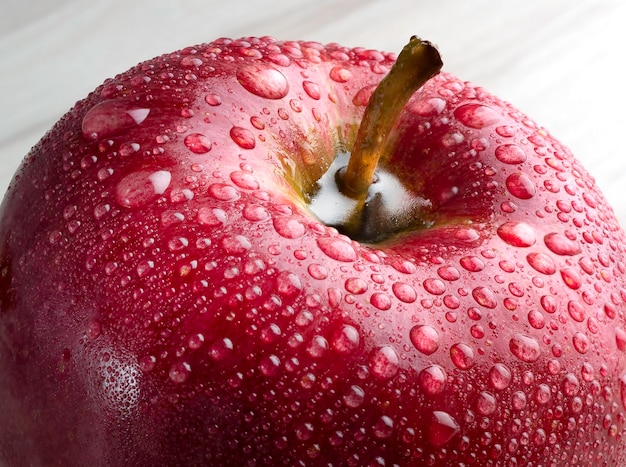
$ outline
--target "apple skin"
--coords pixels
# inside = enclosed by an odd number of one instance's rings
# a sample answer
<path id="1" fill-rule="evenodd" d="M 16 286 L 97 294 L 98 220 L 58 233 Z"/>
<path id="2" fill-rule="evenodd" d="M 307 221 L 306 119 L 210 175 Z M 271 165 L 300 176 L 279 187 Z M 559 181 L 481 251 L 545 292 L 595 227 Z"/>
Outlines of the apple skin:
<path id="1" fill-rule="evenodd" d="M 396 59 L 393 54 L 306 42 L 279 42 L 267 37 L 220 40 L 152 59 L 108 81 L 71 109 L 31 151 L 13 180 L 2 204 L 0 233 L 0 462 L 7 466 L 38 465 L 415 465 L 452 466 L 625 465 L 626 362 L 624 233 L 593 179 L 563 145 L 522 113 L 486 91 L 444 72 L 415 93 L 394 129 L 395 150 L 380 163 L 414 194 L 429 201 L 422 214 L 430 225 L 372 245 L 356 242 L 320 222 L 307 209 L 307 195 L 337 154 L 350 148 L 371 91 Z"/>

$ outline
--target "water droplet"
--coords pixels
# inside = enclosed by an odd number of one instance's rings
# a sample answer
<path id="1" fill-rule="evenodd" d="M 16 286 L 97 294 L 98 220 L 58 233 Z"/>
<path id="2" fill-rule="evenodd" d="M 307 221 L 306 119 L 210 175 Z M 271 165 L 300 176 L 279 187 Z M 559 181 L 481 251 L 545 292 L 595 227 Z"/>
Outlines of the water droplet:
<path id="1" fill-rule="evenodd" d="M 476 411 L 480 414 L 484 416 L 488 416 L 494 413 L 497 407 L 496 398 L 490 393 L 486 391 L 481 391 L 476 400 Z"/>
<path id="2" fill-rule="evenodd" d="M 447 281 L 457 281 L 460 277 L 460 272 L 455 267 L 451 266 L 442 266 L 437 271 L 439 276 L 443 279 Z"/>
<path id="3" fill-rule="evenodd" d="M 210 140 L 204 135 L 199 133 L 194 133 L 187 135 L 184 139 L 184 143 L 186 147 L 190 149 L 193 153 L 197 154 L 201 154 L 206 153 L 210 151 L 212 147 Z"/>
<path id="4" fill-rule="evenodd" d="M 244 149 L 253 149 L 256 143 L 254 136 L 251 131 L 241 127 L 233 126 L 230 131 L 230 136 L 235 143 L 239 146 Z"/>
<path id="5" fill-rule="evenodd" d="M 175 383 L 179 384 L 183 383 L 187 381 L 191 373 L 191 369 L 190 365 L 186 362 L 177 362 L 170 367 L 169 374 L 169 378 Z"/>
<path id="6" fill-rule="evenodd" d="M 460 122 L 469 127 L 478 129 L 495 124 L 500 120 L 500 116 L 491 108 L 480 104 L 471 103 L 462 105 L 454 110 L 454 115 Z"/>
<path id="7" fill-rule="evenodd" d="M 295 219 L 288 217 L 283 216 L 279 217 L 275 217 L 273 220 L 273 224 L 274 228 L 278 234 L 285 238 L 292 239 L 299 238 L 305 234 L 305 226 L 299 221 Z"/>
<path id="8" fill-rule="evenodd" d="M 372 429 L 372 432 L 375 437 L 379 439 L 384 439 L 388 438 L 392 435 L 393 431 L 393 427 L 394 425 L 393 421 L 390 417 L 383 415 L 378 420 Z"/>
<path id="9" fill-rule="evenodd" d="M 432 415 L 430 423 L 428 425 L 428 439 L 431 444 L 436 447 L 440 447 L 443 446 L 452 440 L 460 431 L 460 426 L 452 416 L 445 412 L 441 411 L 434 411 Z"/>
<path id="10" fill-rule="evenodd" d="M 289 91 L 289 85 L 287 79 L 280 71 L 275 68 L 258 64 L 252 64 L 238 68 L 236 75 L 238 81 L 246 90 L 259 97 L 270 99 L 280 99 L 286 96 Z"/>
<path id="11" fill-rule="evenodd" d="M 527 255 L 527 260 L 530 266 L 537 271 L 543 274 L 550 275 L 554 274 L 556 271 L 556 266 L 553 259 L 549 256 L 543 253 L 534 252 Z"/>
<path id="12" fill-rule="evenodd" d="M 418 99 L 408 105 L 408 110 L 420 116 L 426 117 L 430 116 L 434 116 L 440 114 L 444 109 L 446 105 L 446 101 L 444 99 L 437 97 L 433 97 L 426 99 Z"/>
<path id="13" fill-rule="evenodd" d="M 198 211 L 197 220 L 200 224 L 214 227 L 226 224 L 228 218 L 226 213 L 224 210 L 217 208 L 210 208 L 206 206 L 202 206 Z"/>
<path id="14" fill-rule="evenodd" d="M 235 171 L 230 174 L 230 178 L 236 186 L 242 189 L 251 190 L 255 190 L 259 188 L 259 183 L 257 179 L 251 174 L 243 171 Z"/>
<path id="15" fill-rule="evenodd" d="M 333 67 L 330 72 L 329 75 L 332 80 L 339 83 L 344 83 L 350 80 L 352 75 L 350 71 L 344 68 L 340 67 Z"/>
<path id="16" fill-rule="evenodd" d="M 335 332 L 332 339 L 332 347 L 338 352 L 342 354 L 346 354 L 354 352 L 359 348 L 360 340 L 360 336 L 356 328 L 350 325 L 343 325 L 340 329 Z"/>
<path id="17" fill-rule="evenodd" d="M 527 156 L 523 149 L 519 146 L 514 144 L 505 144 L 497 147 L 495 151 L 495 155 L 498 160 L 504 163 L 513 165 L 522 163 L 526 160 Z"/>
<path id="18" fill-rule="evenodd" d="M 512 380 L 512 374 L 510 370 L 504 364 L 498 363 L 491 367 L 489 374 L 489 382 L 491 387 L 496 390 L 503 390 L 507 388 L 510 384 Z"/>
<path id="19" fill-rule="evenodd" d="M 536 310 L 532 310 L 528 312 L 527 318 L 529 323 L 533 328 L 538 329 L 542 329 L 545 325 L 545 317 L 540 311 Z"/>
<path id="20" fill-rule="evenodd" d="M 239 199 L 240 195 L 237 189 L 231 185 L 223 183 L 215 183 L 208 187 L 208 192 L 210 196 L 221 201 L 235 201 Z"/>
<path id="21" fill-rule="evenodd" d="M 563 392 L 568 396 L 572 397 L 578 394 L 580 386 L 578 379 L 574 374 L 569 373 L 564 377 L 562 386 L 563 388 Z"/>
<path id="22" fill-rule="evenodd" d="M 539 344 L 537 340 L 531 337 L 517 333 L 509 340 L 509 348 L 513 355 L 522 361 L 529 363 L 533 363 L 539 359 L 541 353 Z"/>
<path id="23" fill-rule="evenodd" d="M 203 334 L 199 333 L 195 333 L 188 338 L 188 345 L 191 350 L 197 350 L 203 346 L 205 339 Z"/>
<path id="24" fill-rule="evenodd" d="M 171 251 L 179 251 L 185 248 L 189 245 L 189 242 L 187 238 L 183 237 L 177 237 L 170 239 L 168 242 L 168 249 Z"/>
<path id="25" fill-rule="evenodd" d="M 533 245 L 536 241 L 535 231 L 531 226 L 523 222 L 518 222 L 510 221 L 503 224 L 498 228 L 497 232 L 501 239 L 512 246 L 521 247 L 528 247 Z"/>
<path id="26" fill-rule="evenodd" d="M 622 376 L 621 377 L 619 382 L 620 388 L 620 396 L 623 407 L 626 408 L 626 374 Z"/>
<path id="27" fill-rule="evenodd" d="M 429 278 L 423 281 L 423 285 L 425 290 L 430 293 L 434 295 L 440 295 L 444 293 L 446 288 L 444 282 L 438 279 L 433 278 Z"/>
<path id="28" fill-rule="evenodd" d="M 443 368 L 439 365 L 433 364 L 420 371 L 418 375 L 418 383 L 421 389 L 425 394 L 433 396 L 442 393 L 445 388 L 447 380 L 447 376 Z"/>
<path id="29" fill-rule="evenodd" d="M 623 329 L 619 327 L 615 329 L 616 333 L 615 337 L 617 346 L 620 351 L 625 351 L 626 349 L 626 331 Z"/>
<path id="30" fill-rule="evenodd" d="M 575 301 L 570 301 L 567 306 L 568 312 L 570 316 L 574 321 L 579 322 L 583 322 L 586 316 L 584 307 L 579 303 Z"/>
<path id="31" fill-rule="evenodd" d="M 317 244 L 322 251 L 330 258 L 342 262 L 351 262 L 356 260 L 357 258 L 356 252 L 352 246 L 352 245 L 341 239 L 332 237 L 319 237 L 317 240 Z"/>
<path id="32" fill-rule="evenodd" d="M 486 287 L 480 286 L 472 290 L 472 295 L 476 302 L 482 306 L 492 309 L 497 306 L 497 302 L 494 294 L 491 290 Z"/>
<path id="33" fill-rule="evenodd" d="M 572 338 L 573 346 L 579 353 L 584 354 L 588 352 L 590 345 L 589 339 L 584 333 L 580 332 L 576 332 Z"/>
<path id="34" fill-rule="evenodd" d="M 344 404 L 348 407 L 352 408 L 356 408 L 360 406 L 364 401 L 365 397 L 365 393 L 362 388 L 353 384 L 344 395 L 343 398 Z"/>
<path id="35" fill-rule="evenodd" d="M 279 358 L 275 355 L 268 355 L 270 356 L 263 357 L 260 362 L 258 367 L 260 372 L 265 376 L 268 377 L 276 376 L 279 372 L 281 366 L 281 362 Z"/>
<path id="36" fill-rule="evenodd" d="M 436 330 L 436 329 L 428 325 L 416 325 L 410 331 L 409 337 L 412 343 L 417 350 L 427 355 L 433 354 L 439 348 L 439 335 Z"/>
<path id="37" fill-rule="evenodd" d="M 417 294 L 414 288 L 410 285 L 403 282 L 397 282 L 392 285 L 392 290 L 395 296 L 401 301 L 407 303 L 413 303 L 417 298 Z"/>
<path id="38" fill-rule="evenodd" d="M 304 81 L 302 85 L 304 90 L 308 96 L 315 100 L 319 100 L 321 96 L 320 90 L 319 86 L 315 83 L 310 81 Z"/>
<path id="39" fill-rule="evenodd" d="M 233 343 L 229 338 L 223 338 L 213 342 L 209 349 L 208 353 L 211 359 L 215 361 L 221 361 L 225 360 L 228 356 L 232 354 L 233 348 L 234 348 Z"/>
<path id="40" fill-rule="evenodd" d="M 381 292 L 373 293 L 370 299 L 370 303 L 377 308 L 384 311 L 390 309 L 392 304 L 390 297 L 386 294 Z"/>
<path id="41" fill-rule="evenodd" d="M 136 208 L 145 206 L 159 195 L 164 193 L 169 186 L 171 181 L 171 175 L 170 171 L 161 170 L 157 171 L 141 171 L 129 174 L 120 181 L 116 187 L 116 200 L 121 206 L 129 208 Z"/>
<path id="42" fill-rule="evenodd" d="M 215 94 L 207 94 L 205 97 L 205 102 L 210 105 L 213 106 L 217 106 L 221 105 L 222 101 L 221 97 L 219 95 Z"/>
<path id="43" fill-rule="evenodd" d="M 222 238 L 221 244 L 224 249 L 226 253 L 234 255 L 240 255 L 250 250 L 252 246 L 248 238 L 242 235 L 230 235 Z"/>
<path id="44" fill-rule="evenodd" d="M 287 271 L 283 271 L 278 274 L 276 278 L 276 289 L 279 294 L 285 297 L 289 298 L 294 297 L 300 293 L 303 287 L 301 282 L 298 276 L 294 273 Z"/>
<path id="45" fill-rule="evenodd" d="M 244 207 L 242 215 L 245 219 L 252 222 L 256 222 L 261 221 L 267 219 L 270 215 L 266 208 L 260 205 L 256 204 L 249 204 Z"/>
<path id="46" fill-rule="evenodd" d="M 381 379 L 390 379 L 395 376 L 399 369 L 399 359 L 397 354 L 394 349 L 390 346 L 385 345 L 375 350 L 372 354 L 369 361 L 369 367 L 373 375 Z"/>
<path id="47" fill-rule="evenodd" d="M 461 258 L 459 262 L 462 267 L 466 270 L 470 272 L 479 272 L 483 270 L 485 266 L 484 262 L 479 258 L 475 256 L 466 256 Z"/>
<path id="48" fill-rule="evenodd" d="M 313 263 L 308 266 L 307 270 L 310 276 L 315 279 L 320 280 L 326 279 L 328 276 L 328 271 L 326 267 L 322 265 L 314 263 Z"/>
<path id="49" fill-rule="evenodd" d="M 141 124 L 149 115 L 151 109 L 138 107 L 131 102 L 115 100 L 108 100 L 99 103 L 90 109 L 84 117 L 82 123 L 82 132 L 85 138 L 94 140 L 106 138 L 120 133 L 131 128 Z"/>
<path id="50" fill-rule="evenodd" d="M 473 366 L 474 362 L 474 352 L 472 348 L 468 345 L 463 343 L 458 343 L 451 346 L 450 351 L 450 356 L 453 364 L 458 368 L 462 370 L 468 370 Z"/>
<path id="51" fill-rule="evenodd" d="M 536 192 L 536 188 L 533 182 L 529 176 L 523 173 L 514 173 L 507 177 L 506 181 L 506 185 L 510 193 L 514 196 L 520 199 L 529 199 L 533 197 Z"/>
<path id="52" fill-rule="evenodd" d="M 367 291 L 368 286 L 366 281 L 360 278 L 354 277 L 347 279 L 345 283 L 345 288 L 349 293 L 354 294 L 361 294 Z"/>
<path id="53" fill-rule="evenodd" d="M 102 324 L 97 320 L 90 320 L 87 326 L 86 333 L 88 339 L 92 340 L 96 340 L 101 335 L 102 331 Z"/>
<path id="54" fill-rule="evenodd" d="M 579 274 L 574 269 L 570 268 L 565 268 L 560 271 L 563 280 L 567 286 L 574 290 L 579 289 L 582 285 L 582 280 Z"/>
<path id="55" fill-rule="evenodd" d="M 581 247 L 579 243 L 569 239 L 564 234 L 556 233 L 549 233 L 544 237 L 544 241 L 546 245 L 553 253 L 564 256 L 572 256 L 577 254 L 581 252 Z"/>
<path id="56" fill-rule="evenodd" d="M 367 105 L 377 85 L 371 85 L 363 88 L 358 91 L 353 98 L 352 101 L 355 106 L 359 106 L 363 107 Z"/>

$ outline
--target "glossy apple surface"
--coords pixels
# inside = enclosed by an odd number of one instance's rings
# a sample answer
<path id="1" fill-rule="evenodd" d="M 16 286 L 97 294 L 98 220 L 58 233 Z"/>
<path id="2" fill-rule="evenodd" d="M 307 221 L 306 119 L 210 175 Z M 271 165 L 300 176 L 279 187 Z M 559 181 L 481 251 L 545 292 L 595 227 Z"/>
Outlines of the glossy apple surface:
<path id="1" fill-rule="evenodd" d="M 107 81 L 68 112 L 27 156 L 2 204 L 0 233 L 0 463 L 7 465 L 407 465 L 458 466 L 621 465 L 626 463 L 626 363 L 624 234 L 594 181 L 563 145 L 521 112 L 486 91 L 444 72 L 415 92 L 393 129 L 391 149 L 380 162 L 378 182 L 398 219 L 383 215 L 371 229 L 383 235 L 374 242 L 353 240 L 320 221 L 342 207 L 332 203 L 319 205 L 319 182 L 337 156 L 350 151 L 369 96 L 395 60 L 395 55 L 335 45 L 249 38 L 232 41 L 223 39 L 153 59 Z"/>

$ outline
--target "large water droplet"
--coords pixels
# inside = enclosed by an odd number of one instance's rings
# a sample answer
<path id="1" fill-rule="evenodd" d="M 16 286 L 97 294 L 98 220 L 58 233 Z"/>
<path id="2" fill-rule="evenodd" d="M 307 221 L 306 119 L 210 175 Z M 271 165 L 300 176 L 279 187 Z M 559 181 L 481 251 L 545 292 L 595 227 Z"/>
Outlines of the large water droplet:
<path id="1" fill-rule="evenodd" d="M 353 278 L 348 278 L 345 282 L 345 288 L 349 293 L 357 295 L 366 292 L 368 288 L 367 282 L 361 278 L 355 277 L 351 277 Z"/>
<path id="2" fill-rule="evenodd" d="M 444 282 L 439 279 L 431 278 L 427 278 L 429 279 L 424 280 L 423 285 L 425 290 L 430 293 L 434 295 L 440 295 L 444 293 L 446 289 Z"/>
<path id="3" fill-rule="evenodd" d="M 495 155 L 498 160 L 504 163 L 513 165 L 522 163 L 526 160 L 527 156 L 523 149 L 519 146 L 514 144 L 505 144 L 497 147 L 495 151 Z"/>
<path id="4" fill-rule="evenodd" d="M 305 226 L 299 221 L 295 219 L 288 217 L 280 216 L 282 217 L 275 217 L 273 220 L 273 224 L 274 228 L 278 234 L 285 238 L 292 239 L 299 238 L 305 234 Z"/>
<path id="5" fill-rule="evenodd" d="M 438 365 L 434 364 L 422 369 L 418 375 L 418 383 L 421 389 L 425 394 L 433 396 L 442 393 L 445 388 L 447 380 L 447 376 L 443 368 Z"/>
<path id="6" fill-rule="evenodd" d="M 489 382 L 491 387 L 496 390 L 503 390 L 507 388 L 510 384 L 512 380 L 512 374 L 510 370 L 503 364 L 497 363 L 490 369 L 489 374 Z"/>
<path id="7" fill-rule="evenodd" d="M 330 72 L 329 75 L 332 80 L 339 83 L 344 83 L 350 80 L 352 75 L 350 71 L 344 68 L 340 67 L 333 67 Z"/>
<path id="8" fill-rule="evenodd" d="M 434 411 L 432 415 L 430 423 L 428 426 L 428 439 L 431 444 L 436 447 L 439 447 L 443 446 L 452 440 L 460 431 L 460 426 L 453 417 L 446 412 L 440 411 Z"/>
<path id="9" fill-rule="evenodd" d="M 123 178 L 116 187 L 116 200 L 122 206 L 129 208 L 136 208 L 144 206 L 153 200 L 159 195 L 164 193 L 169 186 L 171 181 L 171 175 L 170 171 L 160 170 L 158 171 L 141 171 L 132 173 Z"/>
<path id="10" fill-rule="evenodd" d="M 370 298 L 370 303 L 375 307 L 379 309 L 384 311 L 390 309 L 392 304 L 390 297 L 386 294 L 381 292 L 375 292 Z"/>
<path id="11" fill-rule="evenodd" d="M 579 353 L 584 354 L 588 352 L 590 345 L 589 339 L 584 333 L 580 332 L 576 332 L 572 338 L 573 346 Z"/>
<path id="12" fill-rule="evenodd" d="M 550 275 L 554 274 L 556 271 L 556 266 L 553 259 L 549 256 L 543 253 L 534 252 L 527 255 L 527 260 L 530 266 L 534 268 L 537 271 L 543 274 Z"/>
<path id="13" fill-rule="evenodd" d="M 234 346 L 232 341 L 228 338 L 223 338 L 214 342 L 210 347 L 208 351 L 210 358 L 215 361 L 220 361 L 225 360 L 228 356 L 232 354 Z"/>
<path id="14" fill-rule="evenodd" d="M 582 285 L 582 279 L 580 275 L 577 271 L 572 268 L 563 268 L 560 272 L 562 278 L 566 285 L 571 289 L 575 290 L 579 289 Z"/>
<path id="15" fill-rule="evenodd" d="M 319 100 L 321 96 L 320 90 L 319 86 L 315 83 L 310 81 L 304 81 L 303 84 L 303 88 L 307 95 L 313 99 L 315 100 Z"/>
<path id="16" fill-rule="evenodd" d="M 414 288 L 410 285 L 403 282 L 397 282 L 392 285 L 392 290 L 394 294 L 397 298 L 403 302 L 407 303 L 411 303 L 415 302 L 417 298 L 417 294 Z"/>
<path id="17" fill-rule="evenodd" d="M 289 91 L 289 85 L 285 76 L 278 69 L 268 66 L 264 66 L 260 64 L 253 64 L 238 68 L 236 75 L 239 83 L 248 91 L 260 97 L 270 99 L 280 99 L 286 96 Z"/>
<path id="18" fill-rule="evenodd" d="M 430 116 L 434 116 L 440 114 L 444 109 L 446 105 L 446 101 L 444 99 L 437 97 L 433 97 L 426 99 L 418 99 L 408 105 L 408 110 L 420 116 L 426 117 Z"/>
<path id="19" fill-rule="evenodd" d="M 369 361 L 369 367 L 373 375 L 381 379 L 390 379 L 395 376 L 399 368 L 399 359 L 397 354 L 394 349 L 390 346 L 385 345 L 375 350 L 372 354 Z"/>
<path id="20" fill-rule="evenodd" d="M 82 123 L 82 133 L 86 138 L 94 140 L 106 138 L 113 136 L 142 123 L 149 115 L 150 109 L 140 107 L 131 102 L 115 100 L 108 100 L 100 103 L 91 108 L 84 117 Z"/>
<path id="21" fill-rule="evenodd" d="M 463 343 L 458 343 L 451 346 L 450 351 L 450 356 L 453 363 L 456 367 L 462 370 L 466 370 L 471 368 L 474 363 L 474 352 L 472 348 L 468 345 Z"/>
<path id="22" fill-rule="evenodd" d="M 536 237 L 534 229 L 529 225 L 523 222 L 508 221 L 500 226 L 497 231 L 498 235 L 508 244 L 519 247 L 528 247 L 533 245 L 536 241 Z"/>
<path id="23" fill-rule="evenodd" d="M 436 330 L 436 329 L 428 325 L 418 325 L 411 328 L 409 336 L 411 341 L 415 348 L 424 354 L 429 355 L 435 352 L 439 346 L 439 335 Z"/>
<path id="24" fill-rule="evenodd" d="M 507 188 L 512 195 L 520 199 L 529 199 L 533 197 L 536 192 L 536 188 L 533 182 L 529 176 L 523 173 L 515 173 L 508 176 L 506 180 L 506 184 Z"/>
<path id="25" fill-rule="evenodd" d="M 497 306 L 497 302 L 494 293 L 486 287 L 480 286 L 472 290 L 472 295 L 476 302 L 482 306 L 492 309 Z"/>
<path id="26" fill-rule="evenodd" d="M 476 400 L 476 411 L 483 416 L 487 416 L 492 414 L 495 412 L 497 404 L 496 399 L 492 394 L 486 391 L 481 391 Z"/>
<path id="27" fill-rule="evenodd" d="M 336 351 L 342 354 L 352 353 L 358 349 L 360 342 L 360 336 L 356 328 L 350 325 L 344 325 L 334 333 L 331 344 Z"/>
<path id="28" fill-rule="evenodd" d="M 181 384 L 187 381 L 191 373 L 191 369 L 190 365 L 186 362 L 177 362 L 170 367 L 169 374 L 169 378 L 175 383 Z"/>
<path id="29" fill-rule="evenodd" d="M 343 262 L 351 262 L 357 259 L 356 253 L 352 245 L 341 239 L 332 237 L 318 237 L 317 243 L 322 252 L 332 259 Z"/>
<path id="30" fill-rule="evenodd" d="M 478 129 L 495 124 L 500 120 L 500 116 L 492 109 L 486 106 L 479 104 L 472 103 L 462 105 L 456 109 L 455 108 L 454 114 L 457 119 L 466 126 Z"/>
<path id="31" fill-rule="evenodd" d="M 300 293 L 303 287 L 301 282 L 298 276 L 294 273 L 287 271 L 282 271 L 277 275 L 276 280 L 276 289 L 279 294 L 285 297 L 289 298 L 294 297 Z"/>
<path id="32" fill-rule="evenodd" d="M 544 238 L 544 241 L 547 247 L 554 253 L 559 255 L 568 256 L 572 256 L 577 254 L 581 252 L 581 247 L 579 243 L 569 239 L 565 235 L 555 232 L 547 234 Z"/>
<path id="33" fill-rule="evenodd" d="M 354 385 L 352 385 L 344 395 L 343 398 L 344 403 L 347 407 L 354 408 L 359 407 L 363 402 L 365 398 L 365 393 L 361 387 Z"/>
<path id="34" fill-rule="evenodd" d="M 206 153 L 210 151 L 212 147 L 210 140 L 204 135 L 199 133 L 193 133 L 186 136 L 184 140 L 184 143 L 186 147 L 196 154 L 201 154 Z"/>
<path id="35" fill-rule="evenodd" d="M 256 143 L 254 136 L 250 130 L 237 126 L 233 126 L 230 131 L 230 136 L 235 143 L 239 146 L 244 149 L 253 149 Z"/>
<path id="36" fill-rule="evenodd" d="M 541 354 L 539 342 L 534 338 L 517 333 L 509 340 L 509 348 L 513 355 L 525 362 L 532 363 L 538 360 Z"/>

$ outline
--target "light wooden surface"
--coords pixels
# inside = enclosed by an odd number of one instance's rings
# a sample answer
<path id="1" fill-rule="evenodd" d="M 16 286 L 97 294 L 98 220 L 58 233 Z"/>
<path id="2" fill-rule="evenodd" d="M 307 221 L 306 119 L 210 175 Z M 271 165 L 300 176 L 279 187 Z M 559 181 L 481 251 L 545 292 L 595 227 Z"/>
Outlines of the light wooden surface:
<path id="1" fill-rule="evenodd" d="M 626 40 L 626 3 L 622 0 L 535 0 L 513 1 L 481 0 L 456 1 L 382 0 L 276 0 L 263 2 L 252 0 L 181 0 L 168 2 L 157 0 L 0 0 L 0 194 L 4 192 L 23 155 L 65 111 L 104 80 L 150 57 L 222 36 L 270 35 L 280 39 L 303 39 L 398 51 L 413 33 L 438 44 L 447 70 L 484 87 L 518 106 L 568 146 L 591 172 L 614 207 L 622 224 L 626 227 L 626 117 L 626 96 L 623 71 Z"/>

